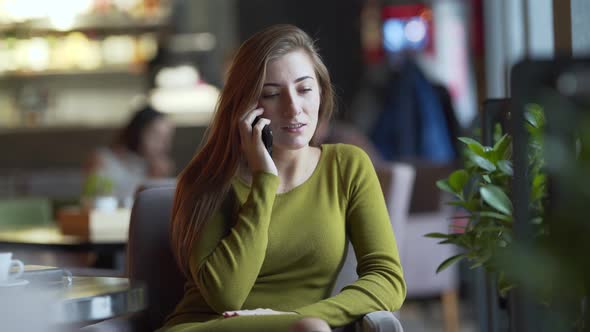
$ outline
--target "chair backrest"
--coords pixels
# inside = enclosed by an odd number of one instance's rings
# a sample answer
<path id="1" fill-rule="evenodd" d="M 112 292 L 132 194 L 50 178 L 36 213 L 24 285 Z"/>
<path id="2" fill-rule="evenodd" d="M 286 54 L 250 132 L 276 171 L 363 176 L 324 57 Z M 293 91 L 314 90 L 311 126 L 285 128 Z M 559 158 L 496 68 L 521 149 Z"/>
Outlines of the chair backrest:
<path id="1" fill-rule="evenodd" d="M 147 287 L 148 307 L 143 324 L 147 324 L 146 329 L 152 330 L 161 327 L 166 316 L 171 313 L 176 305 L 181 299 L 183 295 L 185 279 L 177 266 L 171 250 L 169 239 L 169 228 L 175 187 L 164 187 L 145 190 L 137 194 L 132 210 L 129 232 L 129 238 L 127 250 L 128 262 L 128 275 L 132 282 L 143 282 Z"/>
<path id="2" fill-rule="evenodd" d="M 147 286 L 149 303 L 147 312 L 148 328 L 152 330 L 161 326 L 166 315 L 172 312 L 175 306 L 181 299 L 183 294 L 185 278 L 179 270 L 172 255 L 169 239 L 169 226 L 175 187 L 147 189 L 138 193 L 133 206 L 129 231 L 128 254 L 128 273 L 131 280 L 144 282 Z M 398 234 L 403 234 L 403 228 L 406 222 L 414 179 L 415 170 L 412 166 L 400 163 L 392 163 L 377 169 L 377 173 L 383 190 L 392 226 Z M 334 293 L 340 292 L 341 288 L 355 281 L 358 277 L 356 270 L 357 261 L 351 245 L 344 265 L 335 284 Z M 399 248 L 403 236 L 397 236 Z"/>
<path id="3" fill-rule="evenodd" d="M 19 198 L 15 199 L 6 199 L 0 200 L 0 227 L 47 225 L 51 223 L 53 218 L 52 213 L 51 202 L 46 198 Z"/>
<path id="4" fill-rule="evenodd" d="M 399 252 L 403 246 L 405 228 L 409 211 L 410 202 L 415 176 L 415 170 L 412 165 L 401 163 L 384 163 L 376 168 L 377 174 L 381 185 L 389 215 L 391 224 L 396 236 L 396 240 Z M 349 244 L 346 258 L 335 284 L 332 295 L 337 294 L 343 287 L 350 284 L 359 278 L 356 272 L 357 262 L 353 247 Z"/>
<path id="5" fill-rule="evenodd" d="M 416 177 L 410 203 L 410 214 L 417 213 L 430 213 L 438 211 L 444 206 L 447 199 L 446 194 L 437 187 L 436 182 L 449 176 L 457 167 L 457 163 L 438 164 L 427 162 L 417 162 L 412 165 L 415 169 Z"/>

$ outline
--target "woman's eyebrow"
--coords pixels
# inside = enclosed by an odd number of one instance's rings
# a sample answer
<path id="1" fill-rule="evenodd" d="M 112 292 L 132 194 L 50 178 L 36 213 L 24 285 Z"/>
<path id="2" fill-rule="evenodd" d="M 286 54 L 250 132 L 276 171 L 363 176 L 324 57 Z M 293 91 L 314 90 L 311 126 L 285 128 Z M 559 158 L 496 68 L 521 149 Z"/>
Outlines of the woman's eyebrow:
<path id="1" fill-rule="evenodd" d="M 315 79 L 311 76 L 304 76 L 300 77 L 295 80 L 294 79 L 294 83 L 298 83 L 304 80 L 309 79 Z M 276 83 L 268 82 L 270 83 L 266 83 L 262 86 L 273 86 L 280 87 L 280 84 Z"/>

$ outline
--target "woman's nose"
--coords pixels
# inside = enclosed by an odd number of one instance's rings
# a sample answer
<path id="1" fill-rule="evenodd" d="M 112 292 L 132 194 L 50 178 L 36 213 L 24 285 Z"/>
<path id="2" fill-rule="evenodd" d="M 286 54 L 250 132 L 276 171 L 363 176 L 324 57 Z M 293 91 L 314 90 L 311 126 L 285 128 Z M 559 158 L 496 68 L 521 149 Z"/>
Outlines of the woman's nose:
<path id="1" fill-rule="evenodd" d="M 287 93 L 285 99 L 285 103 L 284 107 L 285 113 L 286 115 L 291 116 L 299 114 L 301 111 L 301 107 L 299 101 L 298 101 L 296 96 L 291 93 Z"/>

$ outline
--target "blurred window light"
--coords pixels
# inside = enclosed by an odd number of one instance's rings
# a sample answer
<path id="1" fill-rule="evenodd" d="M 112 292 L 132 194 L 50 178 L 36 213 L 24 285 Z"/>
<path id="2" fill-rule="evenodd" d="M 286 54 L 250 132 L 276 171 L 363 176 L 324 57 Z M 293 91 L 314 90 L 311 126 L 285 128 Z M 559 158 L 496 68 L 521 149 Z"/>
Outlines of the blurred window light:
<path id="1" fill-rule="evenodd" d="M 189 87 L 193 86 L 199 82 L 200 78 L 199 74 L 196 68 L 192 66 L 188 65 L 182 65 L 180 66 L 163 68 L 157 73 L 155 78 L 156 86 L 160 88 L 176 88 Z"/>
<path id="2" fill-rule="evenodd" d="M 426 22 L 419 18 L 415 18 L 408 21 L 405 26 L 404 31 L 407 40 L 413 43 L 419 43 L 424 41 L 427 35 L 427 29 Z"/>
<path id="3" fill-rule="evenodd" d="M 390 18 L 385 20 L 383 27 L 383 39 L 384 47 L 387 52 L 394 53 L 400 52 L 404 50 L 421 50 L 425 48 L 428 43 L 428 22 L 417 16 L 408 19 Z"/>
<path id="4" fill-rule="evenodd" d="M 400 53 L 404 51 L 412 51 L 432 53 L 433 30 L 432 11 L 426 4 L 417 4 L 409 4 L 387 5 L 383 6 L 381 13 L 383 24 L 383 44 L 384 50 L 388 53 Z"/>
<path id="5" fill-rule="evenodd" d="M 152 60 L 156 56 L 158 48 L 158 43 L 156 34 L 151 33 L 147 33 L 140 36 L 138 40 L 138 49 L 140 57 L 143 61 L 147 61 Z"/>
<path id="6" fill-rule="evenodd" d="M 13 49 L 8 46 L 7 43 L 0 43 L 0 72 L 4 72 L 14 70 L 16 69 L 15 61 L 13 59 Z"/>
<path id="7" fill-rule="evenodd" d="M 106 64 L 117 65 L 123 65 L 132 63 L 133 61 L 135 50 L 135 41 L 133 37 L 126 35 L 117 35 L 119 36 L 112 35 L 105 38 L 102 46 L 103 56 L 104 60 Z"/>
<path id="8" fill-rule="evenodd" d="M 384 22 L 383 29 L 383 34 L 384 46 L 387 51 L 392 52 L 399 52 L 403 48 L 405 40 L 404 31 L 404 25 L 403 21 L 396 19 L 389 19 Z"/>
<path id="9" fill-rule="evenodd" d="M 36 3 L 38 1 L 32 0 L 7 0 L 2 2 L 2 9 L 11 20 L 18 22 L 30 19 L 40 18 L 46 15 L 45 7 Z"/>
<path id="10" fill-rule="evenodd" d="M 52 25 L 58 29 L 69 29 L 73 24 L 77 16 L 89 12 L 94 4 L 94 0 L 56 0 L 50 1 L 28 0 L 0 0 L 0 12 L 2 16 L 11 21 L 21 22 L 27 20 L 43 18 L 48 18 Z"/>
<path id="11" fill-rule="evenodd" d="M 65 31 L 70 30 L 74 25 L 76 21 L 76 15 L 73 15 L 69 13 L 61 12 L 63 13 L 55 13 L 49 17 L 51 24 L 54 28 L 58 30 Z"/>
<path id="12" fill-rule="evenodd" d="M 219 90 L 213 86 L 201 81 L 198 69 L 191 65 L 178 65 L 178 66 L 162 68 L 156 75 L 155 79 L 156 83 L 156 88 L 151 91 L 149 97 L 149 102 L 157 109 L 163 112 L 174 114 L 176 116 L 182 115 L 187 117 L 182 118 L 181 122 L 192 122 L 196 123 L 202 120 L 208 120 L 215 108 L 219 94 Z M 202 119 L 203 114 L 208 115 Z"/>
<path id="13" fill-rule="evenodd" d="M 151 92 L 149 99 L 150 103 L 158 110 L 168 113 L 213 113 L 220 92 L 213 86 L 203 84 L 190 87 L 171 89 L 156 89 Z"/>
<path id="14" fill-rule="evenodd" d="M 116 6 L 124 11 L 131 11 L 135 8 L 141 5 L 142 0 L 113 0 L 113 2 Z"/>
<path id="15" fill-rule="evenodd" d="M 28 62 L 32 70 L 39 71 L 45 70 L 48 68 L 50 61 L 50 49 L 48 43 L 44 38 L 37 37 L 30 40 L 28 44 Z"/>
<path id="16" fill-rule="evenodd" d="M 91 9 L 93 1 L 91 0 L 55 0 L 46 2 L 51 5 L 47 7 L 46 15 L 54 27 L 59 30 L 70 30 L 74 25 L 78 16 L 87 12 Z"/>

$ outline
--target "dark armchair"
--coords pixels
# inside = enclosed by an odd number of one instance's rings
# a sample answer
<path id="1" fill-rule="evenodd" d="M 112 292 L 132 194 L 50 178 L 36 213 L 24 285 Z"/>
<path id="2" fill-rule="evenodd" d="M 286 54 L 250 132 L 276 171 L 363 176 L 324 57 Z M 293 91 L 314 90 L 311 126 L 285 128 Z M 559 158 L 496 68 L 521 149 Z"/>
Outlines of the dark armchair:
<path id="1" fill-rule="evenodd" d="M 168 229 L 175 187 L 149 189 L 138 193 L 132 210 L 127 251 L 128 257 L 128 276 L 132 281 L 142 281 L 147 287 L 148 301 L 149 305 L 144 311 L 127 316 L 108 320 L 85 327 L 81 331 L 152 331 L 162 326 L 165 317 L 172 311 L 183 295 L 184 277 L 177 267 L 170 248 Z M 399 332 L 403 331 L 401 325 L 393 313 L 380 311 L 368 314 L 353 328 L 358 331 L 376 331 Z"/>

